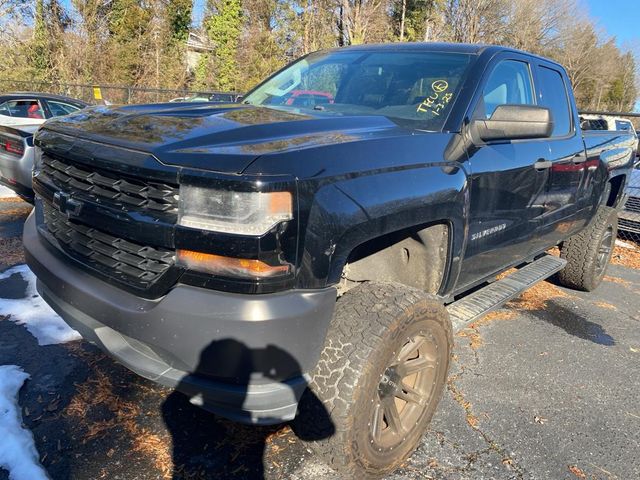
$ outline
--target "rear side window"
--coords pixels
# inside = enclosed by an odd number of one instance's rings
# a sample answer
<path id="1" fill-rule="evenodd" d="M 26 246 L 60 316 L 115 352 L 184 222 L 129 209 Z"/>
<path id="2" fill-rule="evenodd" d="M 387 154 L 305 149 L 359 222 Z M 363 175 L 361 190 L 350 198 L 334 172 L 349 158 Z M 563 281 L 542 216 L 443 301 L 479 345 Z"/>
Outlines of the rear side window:
<path id="1" fill-rule="evenodd" d="M 621 120 L 615 120 L 615 124 L 616 130 L 629 132 L 632 131 L 632 126 L 630 122 Z"/>
<path id="2" fill-rule="evenodd" d="M 527 63 L 514 60 L 505 60 L 498 63 L 490 75 L 484 88 L 482 96 L 474 114 L 474 118 L 490 118 L 498 106 L 507 104 L 514 105 L 532 105 L 535 103 L 529 66 Z"/>
<path id="3" fill-rule="evenodd" d="M 562 75 L 558 71 L 545 67 L 541 66 L 539 70 L 540 84 L 540 104 L 550 109 L 554 123 L 554 128 L 551 136 L 561 136 L 566 135 L 570 132 L 571 126 L 571 116 L 567 91 Z"/>
<path id="4" fill-rule="evenodd" d="M 63 102 L 55 101 L 51 100 L 47 100 L 48 105 L 50 110 L 53 117 L 66 115 L 74 112 L 79 110 L 80 108 L 76 106 Z"/>

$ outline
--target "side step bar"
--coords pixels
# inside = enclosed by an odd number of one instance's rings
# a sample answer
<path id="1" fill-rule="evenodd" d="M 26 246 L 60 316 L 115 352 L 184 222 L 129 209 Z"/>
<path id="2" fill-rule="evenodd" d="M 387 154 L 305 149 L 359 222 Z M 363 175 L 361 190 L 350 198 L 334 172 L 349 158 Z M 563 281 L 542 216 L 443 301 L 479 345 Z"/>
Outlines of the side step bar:
<path id="1" fill-rule="evenodd" d="M 461 330 L 469 324 L 513 298 L 535 284 L 549 277 L 563 268 L 566 264 L 566 260 L 550 255 L 545 255 L 500 280 L 494 282 L 452 303 L 447 306 L 454 332 Z"/>

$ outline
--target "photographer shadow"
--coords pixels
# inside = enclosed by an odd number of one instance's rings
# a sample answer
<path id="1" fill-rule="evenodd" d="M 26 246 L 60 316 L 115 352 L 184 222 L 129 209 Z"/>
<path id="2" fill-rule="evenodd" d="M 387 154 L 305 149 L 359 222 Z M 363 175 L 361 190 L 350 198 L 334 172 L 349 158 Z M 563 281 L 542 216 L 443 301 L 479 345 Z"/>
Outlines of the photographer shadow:
<path id="1" fill-rule="evenodd" d="M 274 449 L 286 455 L 295 455 L 295 445 L 281 419 L 261 417 L 259 425 L 249 425 L 228 420 L 210 412 L 241 412 L 243 422 L 252 423 L 249 414 L 244 411 L 250 384 L 255 384 L 256 379 L 276 381 L 289 387 L 287 379 L 302 377 L 300 366 L 292 356 L 280 348 L 270 345 L 265 348 L 252 349 L 233 338 L 213 342 L 201 352 L 199 362 L 195 372 L 184 377 L 173 392 L 163 402 L 162 413 L 165 424 L 172 438 L 173 479 L 260 479 L 265 478 L 265 460 L 272 460 L 272 464 L 280 466 L 285 462 L 265 458 L 268 442 L 281 442 L 286 449 L 278 447 Z M 335 430 L 329 414 L 320 400 L 304 385 L 300 388 L 290 388 L 292 398 L 300 399 L 298 418 L 291 425 L 296 438 L 305 441 L 312 441 L 330 437 Z M 235 395 L 225 398 L 223 408 L 217 395 L 215 402 L 207 396 L 207 392 L 197 386 L 203 375 L 215 376 L 218 380 L 231 385 Z"/>

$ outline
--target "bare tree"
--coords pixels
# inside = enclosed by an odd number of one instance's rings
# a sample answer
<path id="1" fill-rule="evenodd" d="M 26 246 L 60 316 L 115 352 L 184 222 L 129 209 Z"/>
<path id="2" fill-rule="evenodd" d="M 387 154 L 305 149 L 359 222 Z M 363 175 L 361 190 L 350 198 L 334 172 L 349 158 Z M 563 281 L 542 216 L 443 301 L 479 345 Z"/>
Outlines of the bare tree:
<path id="1" fill-rule="evenodd" d="M 344 27 L 344 32 L 346 39 L 346 44 L 358 44 L 383 41 L 387 38 L 390 31 L 390 20 L 388 16 L 389 6 L 388 0 L 343 0 L 340 7 L 341 19 L 341 23 Z"/>
<path id="2" fill-rule="evenodd" d="M 455 42 L 472 43 L 500 43 L 505 36 L 506 20 L 509 14 L 508 0 L 447 0 L 443 10 L 445 24 L 449 26 L 449 32 L 448 39 Z"/>
<path id="3" fill-rule="evenodd" d="M 508 25 L 505 34 L 504 42 L 516 48 L 542 54 L 546 53 L 555 47 L 560 38 L 560 32 L 563 27 L 575 22 L 584 20 L 583 10 L 578 8 L 576 0 L 513 0 L 507 21 Z"/>

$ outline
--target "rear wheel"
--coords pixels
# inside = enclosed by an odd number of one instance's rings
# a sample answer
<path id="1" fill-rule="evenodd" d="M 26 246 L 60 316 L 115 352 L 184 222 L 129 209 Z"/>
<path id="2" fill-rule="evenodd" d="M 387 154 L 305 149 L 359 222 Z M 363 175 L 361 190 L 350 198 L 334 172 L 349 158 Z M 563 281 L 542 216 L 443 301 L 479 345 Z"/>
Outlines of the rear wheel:
<path id="1" fill-rule="evenodd" d="M 438 301 L 416 289 L 397 284 L 367 283 L 348 292 L 338 301 L 323 353 L 314 374 L 310 389 L 322 402 L 329 413 L 335 429 L 334 435 L 311 444 L 332 466 L 344 474 L 358 478 L 378 476 L 393 470 L 415 450 L 439 402 L 445 385 L 452 345 L 452 332 L 447 312 Z M 297 421 L 314 422 L 303 413 Z"/>
<path id="2" fill-rule="evenodd" d="M 587 228 L 565 241 L 560 250 L 560 256 L 567 261 L 567 265 L 558 275 L 558 279 L 561 284 L 567 287 L 585 291 L 590 291 L 594 289 L 601 283 L 612 255 L 617 233 L 617 212 L 614 208 L 606 207 L 601 207 Z"/>

